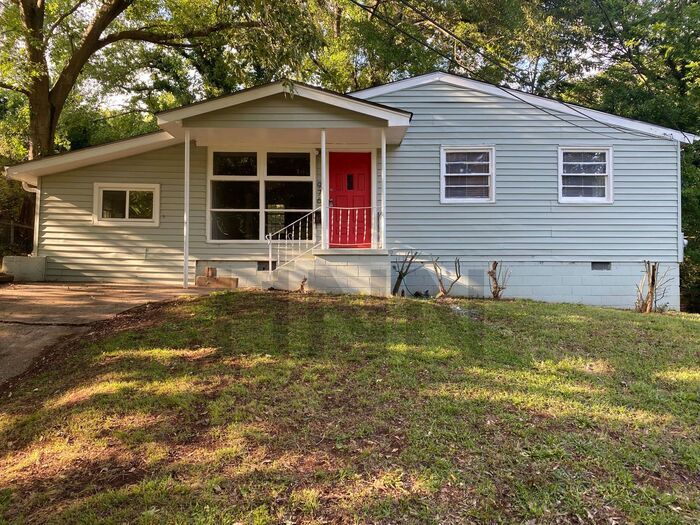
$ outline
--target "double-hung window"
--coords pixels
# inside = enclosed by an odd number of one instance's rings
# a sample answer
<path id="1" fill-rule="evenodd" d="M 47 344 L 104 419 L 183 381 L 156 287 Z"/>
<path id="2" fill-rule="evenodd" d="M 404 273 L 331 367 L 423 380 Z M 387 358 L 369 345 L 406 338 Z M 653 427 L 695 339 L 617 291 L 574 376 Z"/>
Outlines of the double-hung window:
<path id="1" fill-rule="evenodd" d="M 495 201 L 495 178 L 494 147 L 442 147 L 441 152 L 441 203 L 487 203 Z"/>
<path id="2" fill-rule="evenodd" d="M 612 148 L 570 147 L 561 147 L 559 151 L 559 201 L 563 203 L 613 203 L 612 166 Z"/>
<path id="3" fill-rule="evenodd" d="M 266 234 L 275 232 L 294 222 L 313 210 L 314 190 L 311 153 L 307 152 L 212 152 L 212 175 L 210 179 L 210 219 L 209 240 L 215 241 L 264 240 Z M 313 233 L 292 229 L 291 236 L 309 236 Z"/>
<path id="4" fill-rule="evenodd" d="M 120 225 L 139 226 L 158 226 L 159 220 L 159 184 L 131 184 L 109 183 L 94 183 L 94 202 L 93 223 L 102 226 L 116 226 Z"/>

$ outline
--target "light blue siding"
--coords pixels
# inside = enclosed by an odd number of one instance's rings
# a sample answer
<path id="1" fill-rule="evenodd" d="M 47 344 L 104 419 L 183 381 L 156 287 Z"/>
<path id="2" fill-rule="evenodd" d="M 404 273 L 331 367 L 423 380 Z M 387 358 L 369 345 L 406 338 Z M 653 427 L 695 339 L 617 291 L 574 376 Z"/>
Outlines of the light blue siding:
<path id="1" fill-rule="evenodd" d="M 675 141 L 643 137 L 570 115 L 560 115 L 566 122 L 522 102 L 455 87 L 442 81 L 374 97 L 373 101 L 413 112 L 413 120 L 401 145 L 389 148 L 387 190 L 387 239 L 391 249 L 415 248 L 429 254 L 477 261 L 499 259 L 549 261 L 640 261 L 647 259 L 668 262 L 678 262 L 677 145 Z M 440 149 L 441 145 L 495 145 L 496 177 L 496 202 L 492 204 L 440 204 Z M 563 204 L 558 203 L 558 146 L 613 146 L 614 203 L 597 205 Z"/>

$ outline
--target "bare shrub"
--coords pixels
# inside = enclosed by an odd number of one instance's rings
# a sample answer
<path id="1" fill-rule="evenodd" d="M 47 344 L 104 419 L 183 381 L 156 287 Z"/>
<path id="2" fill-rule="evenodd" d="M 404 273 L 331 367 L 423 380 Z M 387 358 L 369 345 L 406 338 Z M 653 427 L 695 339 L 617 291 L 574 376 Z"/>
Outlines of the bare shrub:
<path id="1" fill-rule="evenodd" d="M 644 271 L 641 279 L 637 286 L 637 297 L 635 305 L 635 310 L 642 313 L 648 313 L 665 310 L 666 305 L 661 305 L 660 303 L 666 295 L 668 284 L 673 280 L 668 275 L 669 268 L 662 273 L 659 273 L 660 265 L 658 262 L 644 261 Z"/>
<path id="2" fill-rule="evenodd" d="M 455 284 L 462 278 L 460 258 L 455 258 L 454 264 L 455 274 L 456 278 L 446 287 L 442 268 L 439 263 L 439 257 L 432 257 L 432 263 L 438 283 L 439 290 L 435 298 L 441 298 L 449 296 L 450 293 Z"/>
<path id="3" fill-rule="evenodd" d="M 511 270 L 503 265 L 502 262 L 492 261 L 487 272 L 489 279 L 491 292 L 493 299 L 497 300 L 501 299 L 504 291 L 506 290 L 508 281 L 510 277 Z"/>
<path id="4" fill-rule="evenodd" d="M 401 259 L 397 258 L 394 262 L 394 268 L 397 272 L 397 276 L 393 286 L 392 293 L 394 296 L 398 294 L 407 275 L 416 271 L 419 267 L 412 268 L 415 260 L 419 256 L 419 251 L 408 251 L 403 255 Z"/>

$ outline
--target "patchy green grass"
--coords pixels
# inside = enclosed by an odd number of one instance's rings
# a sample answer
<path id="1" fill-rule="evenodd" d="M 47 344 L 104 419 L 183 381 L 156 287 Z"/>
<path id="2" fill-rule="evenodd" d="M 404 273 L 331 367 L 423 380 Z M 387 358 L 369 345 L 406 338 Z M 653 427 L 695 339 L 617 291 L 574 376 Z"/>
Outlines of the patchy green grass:
<path id="1" fill-rule="evenodd" d="M 73 523 L 395 523 L 518 522 L 541 523 L 698 523 L 700 511 L 700 315 L 656 315 L 530 302 L 457 301 L 443 305 L 428 301 L 240 292 L 189 300 L 131 315 L 73 348 L 24 381 L 20 390 L 0 392 L 0 515 L 10 522 Z"/>

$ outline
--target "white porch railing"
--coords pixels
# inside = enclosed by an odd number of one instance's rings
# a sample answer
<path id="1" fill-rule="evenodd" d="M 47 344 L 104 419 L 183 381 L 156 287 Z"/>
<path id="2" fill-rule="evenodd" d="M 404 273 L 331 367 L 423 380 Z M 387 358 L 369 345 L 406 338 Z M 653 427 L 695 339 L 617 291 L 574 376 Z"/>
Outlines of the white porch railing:
<path id="1" fill-rule="evenodd" d="M 329 208 L 329 245 L 333 247 L 370 247 L 372 244 L 372 207 L 336 207 L 334 206 Z"/>
<path id="2" fill-rule="evenodd" d="M 268 271 L 270 278 L 275 269 L 278 269 L 288 264 L 309 252 L 320 245 L 320 242 L 315 241 L 314 229 L 315 229 L 315 215 L 320 212 L 320 208 L 319 207 L 286 226 L 276 231 L 265 236 L 268 244 Z"/>
<path id="3" fill-rule="evenodd" d="M 315 215 L 320 212 L 321 208 L 317 208 L 286 226 L 265 236 L 268 246 L 268 272 L 271 279 L 274 271 L 283 267 L 320 246 L 321 242 L 316 240 L 315 231 Z M 373 207 L 329 207 L 328 212 L 329 225 L 322 224 L 320 228 L 327 228 L 329 243 L 331 247 L 361 248 L 372 246 L 373 232 L 372 224 L 373 212 Z"/>

